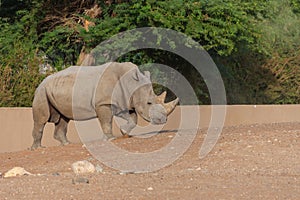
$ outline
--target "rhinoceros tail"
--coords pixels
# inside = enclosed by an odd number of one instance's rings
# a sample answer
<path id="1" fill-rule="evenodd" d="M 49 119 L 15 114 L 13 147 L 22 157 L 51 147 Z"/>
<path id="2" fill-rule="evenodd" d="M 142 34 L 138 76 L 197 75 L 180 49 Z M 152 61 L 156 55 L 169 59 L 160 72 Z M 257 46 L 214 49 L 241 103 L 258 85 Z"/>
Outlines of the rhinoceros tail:
<path id="1" fill-rule="evenodd" d="M 35 94 L 32 106 L 33 118 L 34 122 L 36 122 L 40 124 L 47 123 L 50 118 L 50 109 L 48 100 L 46 92 L 46 88 L 41 85 L 41 86 L 37 88 Z"/>

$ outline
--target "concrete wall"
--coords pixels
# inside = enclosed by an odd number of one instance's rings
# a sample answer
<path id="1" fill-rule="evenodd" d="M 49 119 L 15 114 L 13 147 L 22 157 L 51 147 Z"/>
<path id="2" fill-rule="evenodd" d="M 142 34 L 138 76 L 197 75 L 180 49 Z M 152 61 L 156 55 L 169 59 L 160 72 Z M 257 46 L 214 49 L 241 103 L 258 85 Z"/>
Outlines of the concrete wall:
<path id="1" fill-rule="evenodd" d="M 292 122 L 300 122 L 300 105 L 256 105 L 258 106 L 250 105 L 234 105 L 232 106 L 227 106 L 227 111 L 225 123 L 225 126 L 243 125 L 261 123 Z M 30 147 L 32 143 L 32 138 L 31 133 L 33 125 L 32 114 L 31 108 L 0 108 L 0 152 L 7 152 L 24 150 Z M 42 144 L 46 146 L 52 146 L 60 144 L 53 138 L 54 124 L 47 124 L 45 128 Z M 194 106 L 194 109 L 200 109 L 200 128 L 207 127 L 210 121 L 210 114 L 211 106 Z M 180 114 L 185 106 L 177 107 L 174 113 L 170 117 L 165 129 L 177 129 L 180 121 Z M 68 137 L 71 142 L 78 143 L 80 140 L 73 122 L 71 121 L 69 125 Z M 114 131 L 118 132 L 118 128 L 114 124 Z M 142 125 L 144 122 L 140 122 Z"/>

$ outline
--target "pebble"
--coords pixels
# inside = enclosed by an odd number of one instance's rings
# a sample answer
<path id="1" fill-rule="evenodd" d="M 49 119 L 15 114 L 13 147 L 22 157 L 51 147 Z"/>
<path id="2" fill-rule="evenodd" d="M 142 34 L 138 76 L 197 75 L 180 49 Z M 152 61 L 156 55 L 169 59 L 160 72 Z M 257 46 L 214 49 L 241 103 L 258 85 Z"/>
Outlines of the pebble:
<path id="1" fill-rule="evenodd" d="M 201 169 L 201 167 L 199 167 L 195 170 L 198 171 L 202 170 Z"/>
<path id="2" fill-rule="evenodd" d="M 87 158 L 88 161 L 92 161 L 96 160 L 92 157 Z"/>
<path id="3" fill-rule="evenodd" d="M 56 172 L 52 173 L 53 176 L 60 176 L 60 173 Z"/>
<path id="4" fill-rule="evenodd" d="M 88 161 L 86 160 L 82 160 L 84 161 L 78 161 L 72 164 L 72 168 L 73 172 L 77 175 L 79 174 L 94 173 L 96 170 L 94 165 Z"/>
<path id="5" fill-rule="evenodd" d="M 89 184 L 89 179 L 82 177 L 76 177 L 72 179 L 72 184 L 82 183 Z"/>
<path id="6" fill-rule="evenodd" d="M 137 172 L 131 171 L 122 171 L 118 173 L 121 175 L 134 174 Z"/>
<path id="7" fill-rule="evenodd" d="M 148 187 L 147 189 L 148 191 L 152 191 L 155 190 L 151 187 Z"/>
<path id="8" fill-rule="evenodd" d="M 15 167 L 5 173 L 4 176 L 4 178 L 11 177 L 21 176 L 28 175 L 32 175 L 32 174 L 24 169 L 25 168 L 19 167 Z"/>
<path id="9" fill-rule="evenodd" d="M 97 164 L 95 168 L 95 171 L 98 173 L 103 173 L 103 168 L 99 165 Z"/>

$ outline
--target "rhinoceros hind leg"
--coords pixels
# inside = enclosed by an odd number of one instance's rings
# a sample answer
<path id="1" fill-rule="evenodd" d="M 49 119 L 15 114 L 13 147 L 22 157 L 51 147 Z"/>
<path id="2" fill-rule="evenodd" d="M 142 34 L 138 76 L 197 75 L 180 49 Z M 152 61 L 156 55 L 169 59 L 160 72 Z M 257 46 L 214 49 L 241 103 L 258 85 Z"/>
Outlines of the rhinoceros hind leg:
<path id="1" fill-rule="evenodd" d="M 104 106 L 100 106 L 97 108 L 96 109 L 97 116 L 99 121 L 101 125 L 101 127 L 103 131 L 107 138 L 107 140 L 111 140 L 115 138 L 114 137 L 112 133 L 112 120 L 113 116 L 112 113 L 111 106 L 107 105 L 102 105 Z"/>
<path id="2" fill-rule="evenodd" d="M 70 143 L 67 138 L 66 136 L 67 132 L 68 125 L 69 119 L 68 119 L 64 117 L 60 117 L 59 121 L 56 124 L 55 122 L 54 138 L 60 142 L 62 146 L 63 145 L 66 145 Z"/>
<path id="3" fill-rule="evenodd" d="M 42 134 L 43 136 L 43 131 L 45 124 L 34 123 L 34 127 L 32 133 L 32 134 L 34 141 L 31 147 L 31 151 L 32 150 L 43 147 L 41 144 Z"/>

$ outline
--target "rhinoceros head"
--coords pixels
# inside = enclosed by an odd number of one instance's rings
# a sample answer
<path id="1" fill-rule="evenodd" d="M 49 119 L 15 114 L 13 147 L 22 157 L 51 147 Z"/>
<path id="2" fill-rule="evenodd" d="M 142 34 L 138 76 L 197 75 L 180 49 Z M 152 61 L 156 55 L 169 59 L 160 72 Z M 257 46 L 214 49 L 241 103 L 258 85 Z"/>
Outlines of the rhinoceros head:
<path id="1" fill-rule="evenodd" d="M 178 103 L 179 99 L 177 98 L 169 103 L 165 103 L 166 92 L 164 92 L 160 95 L 159 96 L 155 95 L 154 91 L 153 90 L 151 82 L 150 84 L 146 84 L 140 87 L 133 93 L 132 98 L 132 102 L 133 106 L 138 114 L 147 121 L 151 122 L 153 124 L 162 124 L 166 122 L 167 120 L 167 116 L 172 113 Z M 149 72 L 145 72 L 145 76 L 150 79 L 150 74 Z"/>

